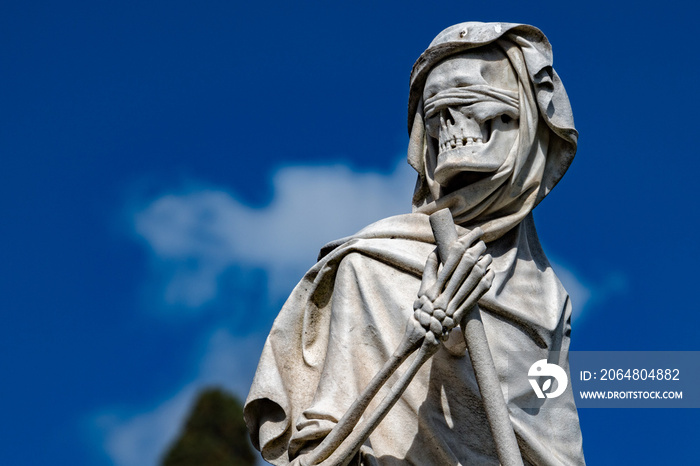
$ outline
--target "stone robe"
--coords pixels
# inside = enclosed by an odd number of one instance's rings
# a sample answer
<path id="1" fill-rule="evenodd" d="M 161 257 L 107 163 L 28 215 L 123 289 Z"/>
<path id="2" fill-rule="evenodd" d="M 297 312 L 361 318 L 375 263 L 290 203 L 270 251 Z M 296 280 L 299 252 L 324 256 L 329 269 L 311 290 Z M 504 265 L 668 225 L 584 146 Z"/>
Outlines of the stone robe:
<path id="1" fill-rule="evenodd" d="M 272 464 L 288 464 L 291 458 L 316 445 L 332 428 L 399 344 L 420 284 L 425 259 L 435 247 L 427 216 L 417 213 L 385 219 L 323 250 L 323 257 L 303 278 L 281 311 L 266 342 L 256 377 L 246 404 L 245 413 L 254 444 Z M 488 339 L 525 464 L 550 465 L 583 465 L 579 422 L 570 387 L 551 409 L 544 403 L 538 410 L 518 407 L 538 402 L 525 378 L 534 353 L 560 365 L 567 370 L 571 307 L 566 293 L 548 263 L 540 247 L 530 215 L 520 225 L 489 246 L 495 278 L 491 289 L 479 302 Z M 413 464 L 418 465 L 499 464 L 471 364 L 461 340 L 453 338 L 420 369 L 406 391 L 362 447 L 360 464 Z M 372 410 L 399 376 L 400 368 L 367 410 Z"/>

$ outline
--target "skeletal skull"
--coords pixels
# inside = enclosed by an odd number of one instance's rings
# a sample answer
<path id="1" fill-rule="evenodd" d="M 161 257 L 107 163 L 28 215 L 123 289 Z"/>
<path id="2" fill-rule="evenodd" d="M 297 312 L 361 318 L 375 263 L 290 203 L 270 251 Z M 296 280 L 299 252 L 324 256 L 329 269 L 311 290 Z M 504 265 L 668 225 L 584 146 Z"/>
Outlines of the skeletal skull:
<path id="1" fill-rule="evenodd" d="M 423 95 L 429 155 L 435 162 L 434 179 L 444 187 L 454 185 L 456 177 L 460 185 L 495 171 L 503 164 L 518 138 L 519 121 L 518 106 L 518 80 L 506 55 L 497 48 L 485 48 L 460 54 L 446 59 L 435 67 L 427 77 Z"/>

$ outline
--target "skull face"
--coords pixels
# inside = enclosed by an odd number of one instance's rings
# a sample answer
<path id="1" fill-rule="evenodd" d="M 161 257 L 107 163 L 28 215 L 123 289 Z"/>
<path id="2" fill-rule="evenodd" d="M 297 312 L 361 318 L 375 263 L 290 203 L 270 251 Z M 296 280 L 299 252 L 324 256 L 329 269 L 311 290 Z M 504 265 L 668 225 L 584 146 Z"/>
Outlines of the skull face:
<path id="1" fill-rule="evenodd" d="M 429 156 L 435 161 L 434 179 L 442 186 L 458 188 L 455 183 L 463 185 L 495 171 L 503 164 L 518 138 L 519 123 L 518 102 L 518 80 L 505 54 L 498 49 L 479 49 L 450 57 L 439 64 L 428 75 L 423 94 L 426 132 L 429 136 L 428 143 Z"/>

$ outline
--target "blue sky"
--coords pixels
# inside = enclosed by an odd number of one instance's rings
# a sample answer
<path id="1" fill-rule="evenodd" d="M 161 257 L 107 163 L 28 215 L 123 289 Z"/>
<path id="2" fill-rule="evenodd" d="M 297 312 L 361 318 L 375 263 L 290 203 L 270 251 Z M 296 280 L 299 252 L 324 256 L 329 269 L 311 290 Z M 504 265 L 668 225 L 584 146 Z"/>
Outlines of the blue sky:
<path id="1" fill-rule="evenodd" d="M 697 174 L 700 169 L 695 113 L 699 103 L 700 56 L 695 48 L 696 3 L 584 2 L 493 3 L 357 2 L 133 2 L 25 2 L 4 2 L 0 9 L 0 125 L 2 212 L 2 318 L 0 326 L 0 463 L 11 465 L 53 464 L 138 466 L 152 464 L 174 435 L 198 388 L 217 383 L 245 397 L 263 340 L 280 305 L 324 242 L 349 234 L 380 217 L 408 211 L 414 176 L 405 163 L 408 78 L 412 64 L 440 29 L 467 20 L 524 22 L 540 27 L 554 45 L 555 66 L 569 93 L 580 137 L 579 152 L 567 176 L 534 212 L 541 241 L 572 296 L 578 313 L 571 339 L 575 350 L 698 350 L 697 273 Z M 580 410 L 588 464 L 682 464 L 693 458 L 698 416 L 694 410 Z"/>

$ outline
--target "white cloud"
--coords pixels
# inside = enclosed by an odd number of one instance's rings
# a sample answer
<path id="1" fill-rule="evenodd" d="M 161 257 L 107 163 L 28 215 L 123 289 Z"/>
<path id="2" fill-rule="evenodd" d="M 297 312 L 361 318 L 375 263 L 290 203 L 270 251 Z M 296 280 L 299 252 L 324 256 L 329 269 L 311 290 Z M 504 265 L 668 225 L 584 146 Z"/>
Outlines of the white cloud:
<path id="1" fill-rule="evenodd" d="M 320 247 L 329 241 L 351 234 L 370 223 L 385 217 L 410 211 L 410 202 L 416 173 L 402 160 L 391 174 L 386 175 L 370 172 L 358 173 L 343 165 L 308 167 L 288 167 L 278 170 L 273 179 L 274 198 L 271 204 L 260 210 L 246 206 L 223 190 L 208 190 L 161 196 L 135 215 L 135 229 L 148 243 L 157 262 L 166 265 L 170 276 L 164 292 L 165 303 L 197 308 L 217 297 L 217 282 L 222 273 L 233 264 L 244 264 L 265 268 L 270 274 L 272 291 L 288 290 L 304 271 L 314 263 Z"/>
<path id="2" fill-rule="evenodd" d="M 200 370 L 196 377 L 162 401 L 154 405 L 146 407 L 138 412 L 123 413 L 114 411 L 106 411 L 95 417 L 95 423 L 103 435 L 104 442 L 103 447 L 113 464 L 117 466 L 152 466 L 159 463 L 160 458 L 175 439 L 197 395 L 202 389 L 214 386 L 223 388 L 237 395 L 241 401 L 245 400 L 252 380 L 265 337 L 261 335 L 254 335 L 243 338 L 234 337 L 225 330 L 218 330 L 211 335 L 200 365 Z"/>
<path id="3" fill-rule="evenodd" d="M 586 309 L 603 301 L 616 294 L 624 292 L 627 287 L 627 280 L 625 276 L 618 272 L 610 272 L 595 284 L 583 281 L 579 278 L 580 274 L 575 273 L 572 268 L 550 260 L 552 267 L 568 293 L 573 307 L 572 314 L 572 322 L 578 320 L 584 313 Z"/>
<path id="4" fill-rule="evenodd" d="M 568 293 L 572 304 L 572 322 L 577 320 L 588 303 L 591 297 L 591 291 L 590 286 L 584 285 L 570 269 L 558 263 L 556 263 L 550 260 L 550 263 L 556 274 L 559 279 Z"/>

